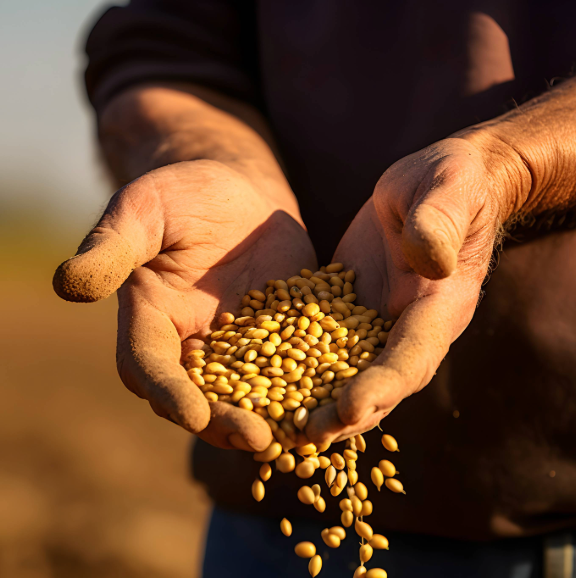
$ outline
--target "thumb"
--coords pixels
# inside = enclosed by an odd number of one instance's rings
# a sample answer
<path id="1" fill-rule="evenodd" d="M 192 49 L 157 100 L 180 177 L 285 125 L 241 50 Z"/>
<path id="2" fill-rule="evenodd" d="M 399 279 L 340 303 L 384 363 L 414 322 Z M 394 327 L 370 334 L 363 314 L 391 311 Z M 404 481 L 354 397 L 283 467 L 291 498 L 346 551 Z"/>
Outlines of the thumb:
<path id="1" fill-rule="evenodd" d="M 121 286 L 135 268 L 153 259 L 161 251 L 163 235 L 163 212 L 152 175 L 145 175 L 121 189 L 113 196 L 99 222 L 82 242 L 75 256 L 62 263 L 56 271 L 53 280 L 53 286 L 56 293 L 63 299 L 74 302 L 94 302 L 109 296 Z"/>
<path id="2" fill-rule="evenodd" d="M 434 180 L 429 188 L 411 209 L 404 224 L 402 234 L 402 248 L 405 258 L 416 273 L 429 279 L 436 280 L 448 277 L 456 270 L 459 252 L 469 232 L 470 226 L 479 209 L 474 190 L 467 189 L 458 178 L 446 178 L 442 175 Z"/>

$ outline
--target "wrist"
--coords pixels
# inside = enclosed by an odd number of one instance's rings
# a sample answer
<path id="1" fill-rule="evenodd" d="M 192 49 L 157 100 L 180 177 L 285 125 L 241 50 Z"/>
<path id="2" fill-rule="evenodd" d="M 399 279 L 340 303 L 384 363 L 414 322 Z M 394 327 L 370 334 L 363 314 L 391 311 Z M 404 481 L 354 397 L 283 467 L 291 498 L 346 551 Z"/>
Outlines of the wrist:
<path id="1" fill-rule="evenodd" d="M 521 145 L 520 139 L 511 136 L 512 130 L 502 131 L 503 127 L 493 124 L 484 123 L 467 128 L 452 135 L 452 138 L 460 138 L 472 144 L 481 153 L 489 182 L 489 187 L 497 203 L 499 224 L 504 224 L 515 215 L 530 212 L 535 192 L 535 176 L 538 172 L 538 156 Z"/>

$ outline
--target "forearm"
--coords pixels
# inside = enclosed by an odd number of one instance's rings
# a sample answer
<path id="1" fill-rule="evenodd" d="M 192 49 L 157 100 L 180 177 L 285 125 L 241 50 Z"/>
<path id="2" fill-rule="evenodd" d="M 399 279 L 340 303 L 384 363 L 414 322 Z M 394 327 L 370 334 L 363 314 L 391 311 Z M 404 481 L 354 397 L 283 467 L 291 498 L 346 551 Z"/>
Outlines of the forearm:
<path id="1" fill-rule="evenodd" d="M 576 78 L 573 78 L 501 116 L 455 134 L 454 136 L 472 140 L 484 144 L 490 151 L 489 169 L 508 189 L 503 205 L 502 222 L 513 216 L 531 215 L 535 216 L 554 211 L 563 211 L 576 205 Z"/>
<path id="2" fill-rule="evenodd" d="M 115 97 L 98 115 L 98 133 L 103 154 L 114 178 L 119 187 L 153 169 L 180 161 L 199 160 L 213 160 L 223 163 L 241 173 L 262 189 L 272 188 L 278 193 L 293 196 L 271 148 L 271 138 L 264 120 L 252 107 L 208 90 L 191 86 L 140 86 L 128 90 Z M 202 95 L 206 100 L 198 97 L 194 93 Z M 210 100 L 215 106 L 205 101 Z"/>

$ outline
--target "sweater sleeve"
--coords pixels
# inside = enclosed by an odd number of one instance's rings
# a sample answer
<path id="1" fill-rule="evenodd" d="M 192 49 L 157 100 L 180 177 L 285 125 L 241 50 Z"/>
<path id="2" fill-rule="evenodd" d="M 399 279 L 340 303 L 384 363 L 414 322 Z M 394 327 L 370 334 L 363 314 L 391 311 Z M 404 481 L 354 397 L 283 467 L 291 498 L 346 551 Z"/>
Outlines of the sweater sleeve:
<path id="1" fill-rule="evenodd" d="M 258 49 L 255 8 L 251 0 L 133 0 L 124 7 L 114 6 L 107 9 L 100 17 L 89 34 L 86 44 L 88 59 L 85 80 L 89 99 L 95 108 L 100 109 L 117 93 L 132 85 L 153 81 L 185 81 L 210 87 L 260 107 L 258 68 Z"/>

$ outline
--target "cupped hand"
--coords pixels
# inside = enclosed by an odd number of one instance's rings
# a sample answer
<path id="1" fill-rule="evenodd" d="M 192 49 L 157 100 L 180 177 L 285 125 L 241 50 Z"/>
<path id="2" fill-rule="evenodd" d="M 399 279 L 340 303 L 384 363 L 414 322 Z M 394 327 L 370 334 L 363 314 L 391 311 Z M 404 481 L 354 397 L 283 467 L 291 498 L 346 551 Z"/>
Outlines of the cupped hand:
<path id="1" fill-rule="evenodd" d="M 480 139 L 449 138 L 402 159 L 387 170 L 378 182 L 373 195 L 355 218 L 336 250 L 334 260 L 356 270 L 355 290 L 358 304 L 377 309 L 384 319 L 396 320 L 384 350 L 368 369 L 355 377 L 346 385 L 338 402 L 316 411 L 311 416 L 306 432 L 313 441 L 332 441 L 371 429 L 405 398 L 419 391 L 429 383 L 452 343 L 464 330 L 471 320 L 480 297 L 482 283 L 487 274 L 495 242 L 502 222 L 510 212 L 514 187 L 514 174 L 499 170 L 489 161 L 490 153 Z"/>
<path id="2" fill-rule="evenodd" d="M 305 266 L 316 267 L 315 254 L 301 220 L 295 199 L 286 185 L 276 185 L 270 180 L 256 186 L 245 176 L 223 164 L 212 161 L 188 161 L 159 168 L 135 180 L 114 195 L 99 222 L 82 243 L 76 256 L 63 263 L 55 273 L 54 287 L 59 296 L 69 301 L 92 302 L 107 297 L 117 290 L 119 301 L 117 363 L 120 376 L 126 387 L 140 397 L 147 399 L 155 412 L 219 447 L 262 451 L 273 440 L 269 427 L 259 415 L 221 402 L 208 402 L 199 388 L 192 383 L 180 362 L 184 354 L 200 345 L 199 339 L 208 335 L 217 316 L 226 310 L 237 311 L 241 299 L 248 290 L 262 287 L 269 278 L 287 278 Z"/>

